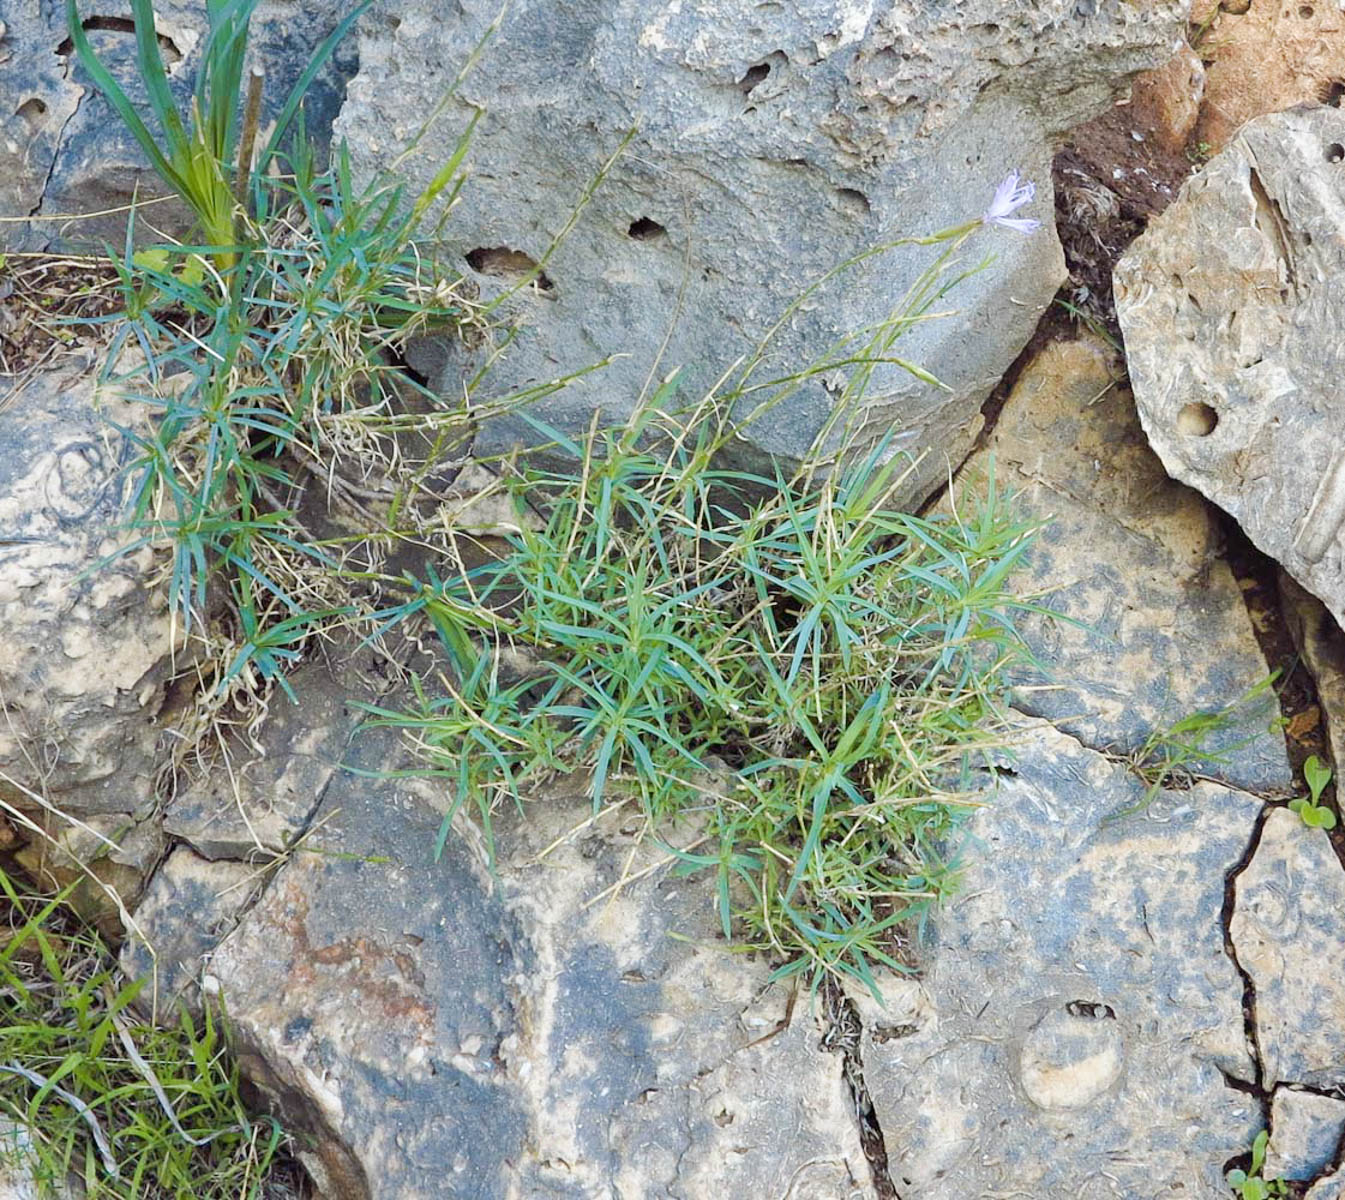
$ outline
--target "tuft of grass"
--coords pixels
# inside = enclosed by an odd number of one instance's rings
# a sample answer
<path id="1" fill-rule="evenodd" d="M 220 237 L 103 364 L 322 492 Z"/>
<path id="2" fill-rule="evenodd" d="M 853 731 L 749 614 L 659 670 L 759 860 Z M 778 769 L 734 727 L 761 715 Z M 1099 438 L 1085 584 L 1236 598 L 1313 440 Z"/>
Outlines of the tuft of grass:
<path id="1" fill-rule="evenodd" d="M 273 1119 L 249 1117 L 239 1095 L 238 1069 L 227 1060 L 222 1028 L 208 1008 L 198 1021 L 181 1011 L 175 1024 L 159 1030 L 138 1019 L 130 1005 L 140 986 L 120 978 L 112 955 L 93 929 L 81 923 L 65 905 L 66 894 L 35 896 L 0 871 L 0 1088 L 0 1122 L 16 1122 L 29 1136 L 7 1149 L 7 1159 L 31 1172 L 43 1194 L 50 1194 L 74 1176 L 89 1197 L 257 1200 L 295 1194 L 281 1155 L 289 1141 Z"/>
<path id="2" fill-rule="evenodd" d="M 148 157 L 154 170 L 188 206 L 219 270 L 228 270 L 235 263 L 241 223 L 247 220 L 246 206 L 254 179 L 261 179 L 285 140 L 311 82 L 371 0 L 357 2 L 315 52 L 279 112 L 267 144 L 254 164 L 253 143 L 257 126 L 261 78 L 253 73 L 245 93 L 243 75 L 251 18 L 259 0 L 206 0 L 207 36 L 186 120 L 178 111 L 159 46 L 152 0 L 130 0 L 136 43 L 136 64 L 152 115 L 161 133 L 156 137 L 136 107 L 92 48 L 75 0 L 66 0 L 67 25 L 81 64 Z"/>
<path id="3" fill-rule="evenodd" d="M 715 466 L 727 429 L 707 406 L 687 425 L 665 417 L 654 403 L 626 430 L 593 433 L 583 444 L 561 442 L 576 458 L 573 471 L 520 470 L 507 484 L 521 517 L 501 558 L 439 585 L 445 610 L 489 611 L 493 628 L 443 639 L 455 671 L 442 677 L 440 696 L 423 686 L 416 712 L 373 711 L 374 723 L 402 725 L 453 790 L 438 849 L 458 812 L 470 813 L 491 842 L 492 819 L 500 803 L 520 804 L 562 773 L 583 778 L 595 808 L 634 802 L 685 872 L 711 875 L 724 936 L 781 962 L 775 976 L 849 974 L 875 988 L 874 968 L 909 969 L 904 936 L 955 885 L 957 832 L 972 808 L 977 764 L 997 744 L 1004 668 L 1023 652 L 1011 617 L 1029 603 L 1012 597 L 1006 581 L 1032 535 L 993 488 L 961 518 L 920 518 L 890 504 L 910 466 L 882 445 L 853 465 L 822 478 L 761 477 Z M 640 447 L 657 427 L 661 449 Z"/>
<path id="4" fill-rule="evenodd" d="M 1210 769 L 1227 760 L 1228 755 L 1253 741 L 1254 734 L 1216 751 L 1211 745 L 1211 740 L 1225 734 L 1248 709 L 1272 690 L 1280 672 L 1276 670 L 1252 687 L 1240 697 L 1217 709 L 1197 711 L 1180 718 L 1169 725 L 1152 730 L 1138 748 L 1121 759 L 1146 786 L 1143 796 L 1135 803 L 1110 813 L 1105 820 L 1112 821 L 1144 811 L 1163 789 L 1188 788 L 1198 779 L 1207 778 Z"/>

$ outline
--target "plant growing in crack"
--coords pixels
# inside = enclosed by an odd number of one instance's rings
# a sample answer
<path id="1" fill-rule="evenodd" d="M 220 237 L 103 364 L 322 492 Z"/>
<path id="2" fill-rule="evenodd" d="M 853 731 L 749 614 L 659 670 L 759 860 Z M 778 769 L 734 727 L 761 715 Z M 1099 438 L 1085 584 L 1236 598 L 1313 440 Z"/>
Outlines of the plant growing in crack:
<path id="1" fill-rule="evenodd" d="M 1303 773 L 1310 793 L 1308 797 L 1300 797 L 1290 802 L 1288 807 L 1298 815 L 1306 826 L 1330 831 L 1335 828 L 1337 821 L 1336 813 L 1328 806 L 1320 803 L 1322 793 L 1332 780 L 1332 770 L 1316 755 L 1312 755 L 1304 762 Z"/>
<path id="2" fill-rule="evenodd" d="M 1235 1169 L 1227 1173 L 1226 1179 L 1240 1200 L 1270 1200 L 1274 1197 L 1285 1197 L 1289 1195 L 1288 1186 L 1282 1179 L 1267 1180 L 1262 1177 L 1269 1134 L 1263 1129 L 1252 1142 L 1250 1162 L 1247 1170 Z"/>
<path id="3" fill-rule="evenodd" d="M 1110 822 L 1144 811 L 1163 789 L 1188 788 L 1199 779 L 1213 778 L 1200 770 L 1227 761 L 1229 755 L 1252 741 L 1251 735 L 1216 749 L 1212 743 L 1219 735 L 1227 732 L 1247 707 L 1265 695 L 1273 686 L 1280 673 L 1276 670 L 1252 687 L 1241 697 L 1218 709 L 1196 711 L 1164 727 L 1152 730 L 1138 748 L 1125 755 L 1111 755 L 1114 761 L 1123 762 L 1147 787 L 1139 801 L 1110 813 L 1104 820 Z"/>

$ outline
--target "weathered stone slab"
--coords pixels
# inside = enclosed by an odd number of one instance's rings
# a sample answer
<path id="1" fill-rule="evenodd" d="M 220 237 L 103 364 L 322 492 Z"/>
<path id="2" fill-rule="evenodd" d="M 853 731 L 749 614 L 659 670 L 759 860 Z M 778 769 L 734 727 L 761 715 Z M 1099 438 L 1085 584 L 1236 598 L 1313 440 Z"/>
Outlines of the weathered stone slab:
<path id="1" fill-rule="evenodd" d="M 1345 446 L 1339 384 L 1345 361 L 1338 332 L 1345 321 L 1345 297 L 1338 285 L 1345 263 L 1345 113 L 1330 106 L 1264 116 L 1246 124 L 1225 150 L 1185 184 L 1178 198 L 1129 249 L 1115 270 L 1117 314 L 1125 335 L 1128 364 L 1144 429 L 1168 472 L 1206 495 L 1236 518 L 1254 543 L 1327 604 L 1339 622 L 1345 614 Z"/>
<path id="2" fill-rule="evenodd" d="M 1014 703 L 1025 712 L 1043 716 L 1096 749 L 1127 753 L 1140 749 L 1149 735 L 1197 712 L 1224 709 L 1269 675 L 1236 581 L 1219 552 L 1219 536 L 1200 497 L 1168 478 L 1140 430 L 1117 355 L 1095 337 L 1046 344 L 1021 373 L 986 444 L 962 470 L 962 483 L 973 483 L 993 470 L 1001 492 L 1014 494 L 1013 509 L 1025 519 L 1048 521 L 1012 580 L 1017 594 L 1038 596 L 1048 615 L 1024 617 L 1016 623 L 1043 670 L 1020 672 Z M 1270 693 L 1237 708 L 1205 744 L 1225 760 L 1192 765 L 1248 790 L 1284 790 L 1291 782 L 1283 741 L 1267 727 L 1277 708 Z"/>
<path id="3" fill-rule="evenodd" d="M 1014 766 L 973 819 L 965 848 L 965 890 L 933 918 L 927 976 L 917 993 L 899 983 L 888 1028 L 870 1021 L 863 1050 L 864 1074 L 887 1145 L 897 1191 L 934 1200 L 1021 1193 L 1047 1199 L 1224 1194 L 1223 1165 L 1251 1142 L 1261 1118 L 1253 1098 L 1226 1085 L 1224 1073 L 1249 1081 L 1255 1075 L 1242 1018 L 1243 980 L 1225 953 L 1221 920 L 1225 875 L 1243 854 L 1260 806 L 1255 796 L 1209 783 L 1158 796 L 1144 821 L 1107 822 L 1108 812 L 1137 799 L 1140 787 L 1127 771 L 1048 726 L 1033 724 L 1023 732 Z"/>
<path id="4" fill-rule="evenodd" d="M 1266 1179 L 1313 1180 L 1335 1161 L 1345 1130 L 1345 1100 L 1281 1087 L 1275 1090 L 1271 1103 L 1271 1134 L 1267 1147 L 1264 1174 Z"/>
<path id="5" fill-rule="evenodd" d="M 434 128 L 405 161 L 400 154 L 482 41 L 500 9 L 492 0 L 462 0 L 448 22 L 415 0 L 398 0 L 361 28 L 360 67 L 336 127 L 365 173 L 395 163 L 410 193 L 430 181 L 476 108 L 484 113 L 473 135 L 471 176 L 441 236 L 446 268 L 467 268 L 488 294 L 518 283 L 545 257 L 544 275 L 517 297 L 518 334 L 489 379 L 496 392 L 544 382 L 616 354 L 622 358 L 539 405 L 538 416 L 571 434 L 586 430 L 596 410 L 618 423 L 671 367 L 682 366 L 682 401 L 694 402 L 758 342 L 808 286 L 848 259 L 888 241 L 974 221 L 1010 168 L 1020 168 L 1040 189 L 1032 214 L 1049 216 L 1050 139 L 1114 101 L 1132 73 L 1167 62 L 1183 31 L 1184 6 L 1171 0 L 1079 6 L 1062 0 L 972 0 L 957 7 L 822 0 L 768 6 L 747 1 L 669 5 L 655 0 L 579 0 L 560 12 L 550 0 L 514 3 Z M 979 424 L 979 406 L 1027 339 L 1064 276 L 1063 258 L 1048 225 L 1031 239 L 997 230 L 968 249 L 968 263 L 993 249 L 996 262 L 939 303 L 960 315 L 910 328 L 895 350 L 950 385 L 942 392 L 891 364 L 877 363 L 863 411 L 839 416 L 869 442 L 892 434 L 894 451 L 931 453 L 909 482 L 909 497 L 923 497 L 960 460 Z M 754 380 L 779 379 L 825 357 L 841 337 L 872 326 L 893 311 L 933 254 L 910 248 L 872 258 L 810 296 L 783 324 Z M 798 460 L 836 415 L 847 371 L 818 374 L 741 430 L 740 458 Z M 422 350 L 417 365 L 454 396 L 478 365 L 447 344 Z M 483 423 L 477 449 L 489 453 L 540 441 L 535 428 L 508 416 Z M 632 128 L 635 135 L 595 191 L 592 184 Z M 740 421 L 770 394 L 758 390 L 737 406 Z"/>
<path id="6" fill-rule="evenodd" d="M 1255 986 L 1257 1034 L 1267 1088 L 1283 1083 L 1326 1088 L 1345 1085 L 1345 874 L 1325 832 L 1305 826 L 1296 814 L 1280 807 L 1268 814 L 1254 857 L 1236 879 L 1236 904 L 1229 930 L 1238 961 Z"/>
<path id="7" fill-rule="evenodd" d="M 590 825 L 587 801 L 558 796 L 531 806 L 523 827 L 501 831 L 498 877 L 492 882 L 469 839 L 452 837 L 439 864 L 431 852 L 439 815 L 424 782 L 365 779 L 342 771 L 327 789 L 317 850 L 340 847 L 341 855 L 297 853 L 214 956 L 211 971 L 229 1007 L 249 1074 L 279 1098 L 311 1142 L 304 1152 L 321 1185 L 343 1196 L 416 1197 L 449 1192 L 473 1197 L 639 1195 L 794 1195 L 843 1200 L 866 1186 L 867 1170 L 838 1056 L 820 1050 L 817 1026 L 802 997 L 788 1023 L 789 995 L 766 987 L 770 965 L 723 953 L 701 881 L 668 879 L 666 855 L 634 844 L 642 823 L 618 811 Z M 399 752 L 372 733 L 355 741 L 351 754 L 365 770 L 399 765 Z M 603 896 L 626 874 L 626 888 Z"/>
<path id="8" fill-rule="evenodd" d="M 0 406 L 0 630 L 0 799 L 35 812 L 42 808 L 35 793 L 73 813 L 143 813 L 152 802 L 158 714 L 169 672 L 170 624 L 165 589 L 147 584 L 156 567 L 151 549 L 143 548 L 95 571 L 97 563 L 131 538 L 114 530 L 123 517 L 120 470 L 135 458 L 138 450 L 104 421 L 104 414 L 131 428 L 144 416 L 105 393 L 95 405 L 91 372 L 75 367 L 31 379 L 17 404 Z"/>

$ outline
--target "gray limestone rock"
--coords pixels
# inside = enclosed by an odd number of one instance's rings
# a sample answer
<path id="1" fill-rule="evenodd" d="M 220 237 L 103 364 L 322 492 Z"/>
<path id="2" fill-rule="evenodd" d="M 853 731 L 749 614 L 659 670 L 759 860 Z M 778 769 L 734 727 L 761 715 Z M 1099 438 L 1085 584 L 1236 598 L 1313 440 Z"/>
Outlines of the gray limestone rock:
<path id="1" fill-rule="evenodd" d="M 82 1200 L 86 1193 L 82 1184 L 73 1175 L 64 1181 L 54 1181 L 40 1170 L 31 1150 L 32 1134 L 29 1129 L 6 1118 L 0 1121 L 0 1200 Z"/>
<path id="2" fill-rule="evenodd" d="M 1335 1160 L 1345 1132 L 1345 1100 L 1328 1096 L 1281 1087 L 1275 1090 L 1271 1103 L 1271 1135 L 1267 1146 L 1264 1175 L 1268 1179 L 1313 1180 Z"/>
<path id="3" fill-rule="evenodd" d="M 136 456 L 136 447 L 103 418 L 133 428 L 144 412 L 106 392 L 95 403 L 92 377 L 85 369 L 71 368 L 34 377 L 14 403 L 0 402 L 0 630 L 0 799 L 42 816 L 44 799 L 74 813 L 142 813 L 152 802 L 157 717 L 169 672 L 170 626 L 165 590 L 146 584 L 155 568 L 152 551 L 144 547 L 96 570 L 98 562 L 131 539 L 114 528 L 122 518 L 122 468 Z"/>
<path id="4" fill-rule="evenodd" d="M 939 390 L 890 363 L 876 366 L 862 411 L 837 412 L 846 371 L 823 371 L 746 426 L 746 418 L 771 392 L 753 391 L 737 403 L 742 461 L 796 460 L 818 441 L 830 451 L 848 426 L 862 444 L 890 435 L 893 452 L 931 452 L 909 481 L 908 498 L 923 496 L 961 458 L 980 424 L 979 406 L 1027 339 L 1064 276 L 1063 257 L 1049 226 L 1050 139 L 1115 100 L 1131 73 L 1166 62 L 1180 38 L 1186 8 L 1178 2 L 974 0 L 952 8 L 917 1 L 811 0 L 801 4 L 663 3 L 652 0 L 529 0 L 509 6 L 497 33 L 485 40 L 499 7 L 493 0 L 460 0 L 449 20 L 418 0 L 394 0 L 362 26 L 359 69 L 336 127 L 366 174 L 393 163 L 413 193 L 432 177 L 479 106 L 467 185 L 439 237 L 444 271 L 468 269 L 489 294 L 519 282 L 544 259 L 544 274 L 512 299 L 519 332 L 489 380 L 495 394 L 567 375 L 614 354 L 626 356 L 546 399 L 537 415 L 570 434 L 586 429 L 596 409 L 619 422 L 672 366 L 682 367 L 680 399 L 693 403 L 786 316 L 753 380 L 761 383 L 826 359 L 838 340 L 888 317 L 938 250 L 908 247 L 866 259 L 785 312 L 806 288 L 846 260 L 897 238 L 931 232 L 978 218 L 1010 168 L 1020 168 L 1040 189 L 1032 211 L 1047 227 L 1028 239 L 999 228 L 976 234 L 962 261 L 967 266 L 992 253 L 996 261 L 935 305 L 959 314 L 908 328 L 894 351 L 934 372 L 951 390 Z M 514 416 L 484 422 L 477 447 L 485 453 L 539 442 L 537 431 Z M 417 361 L 451 395 L 480 363 L 423 346 Z M 483 40 L 482 55 L 410 157 L 399 156 Z M 632 128 L 635 133 L 595 191 L 592 185 Z"/>
<path id="5" fill-rule="evenodd" d="M 1345 268 L 1345 112 L 1329 106 L 1274 114 L 1249 121 L 1223 152 L 1186 183 L 1177 199 L 1130 248 L 1115 269 L 1117 312 L 1125 337 L 1128 364 L 1144 428 L 1169 473 L 1196 488 L 1235 517 L 1254 543 L 1327 604 L 1339 622 L 1345 614 L 1345 460 L 1339 381 L 1345 365 L 1339 334 L 1345 315 L 1339 280 Z"/>
<path id="6" fill-rule="evenodd" d="M 120 953 L 120 966 L 129 978 L 147 977 L 147 984 L 137 1001 L 145 1011 L 172 1011 L 180 999 L 193 1006 L 197 997 L 194 985 L 198 984 L 210 953 L 236 923 L 265 882 L 259 869 L 242 862 L 213 862 L 184 847 L 177 847 L 164 859 L 135 911 L 135 928 L 129 931 Z"/>
<path id="7" fill-rule="evenodd" d="M 962 471 L 959 484 L 975 486 L 991 472 L 1021 518 L 1046 522 L 1011 581 L 1018 595 L 1038 595 L 1046 614 L 1024 616 L 1017 625 L 1043 669 L 1019 672 L 1014 706 L 1049 719 L 1094 748 L 1125 754 L 1141 749 L 1148 737 L 1197 712 L 1235 706 L 1205 745 L 1221 759 L 1191 765 L 1240 787 L 1259 792 L 1283 792 L 1291 783 L 1282 737 L 1267 735 L 1268 721 L 1279 711 L 1269 691 L 1241 706 L 1235 703 L 1269 675 L 1236 580 L 1219 553 L 1220 537 L 1201 498 L 1168 478 L 1143 436 L 1117 355 L 1096 338 L 1048 343 L 1022 370 L 990 436 Z"/>
<path id="8" fill-rule="evenodd" d="M 887 1027 L 870 1020 L 863 1049 L 864 1074 L 887 1145 L 896 1190 L 928 1200 L 1020 1194 L 1046 1199 L 1226 1194 L 1222 1166 L 1251 1142 L 1260 1120 L 1253 1098 L 1226 1085 L 1224 1073 L 1250 1081 L 1254 1072 L 1242 1018 L 1243 980 L 1224 951 L 1221 917 L 1225 875 L 1243 854 L 1261 804 L 1246 793 L 1208 783 L 1157 797 L 1144 818 L 1109 823 L 1108 813 L 1136 799 L 1141 787 L 1126 770 L 1044 724 L 1031 724 L 1017 742 L 1016 759 L 970 824 L 963 892 L 933 918 L 927 976 L 921 984 L 897 983 Z"/>
<path id="9" fill-rule="evenodd" d="M 37 217 L 33 224 L 0 224 L 0 248 L 40 248 L 53 240 L 121 244 L 127 227 L 124 213 L 85 222 L 62 219 L 65 215 L 98 212 L 128 204 L 137 191 L 141 201 L 164 194 L 165 186 L 150 169 L 143 153 L 76 60 L 67 29 L 65 4 L 10 0 L 0 22 L 0 214 Z M 318 43 L 335 27 L 350 6 L 335 0 L 270 0 L 259 5 L 251 23 L 252 60 L 266 71 L 262 123 L 276 114 Z M 205 39 L 205 7 L 196 0 L 155 0 L 156 32 L 179 111 L 187 110 Z M 135 65 L 135 41 L 128 0 L 81 0 L 80 7 L 91 42 L 128 96 L 143 103 L 144 94 Z M 322 148 L 343 95 L 345 81 L 358 66 L 353 37 L 315 79 L 305 106 L 307 128 Z M 151 209 L 153 224 L 181 229 L 187 224 L 185 212 L 176 202 Z"/>
<path id="10" fill-rule="evenodd" d="M 868 1174 L 838 1056 L 824 1051 L 805 996 L 792 1006 L 784 989 L 768 989 L 769 965 L 730 955 L 714 944 L 714 918 L 700 882 L 669 879 L 667 854 L 635 843 L 641 823 L 618 810 L 596 822 L 583 798 L 556 796 L 530 806 L 525 824 L 500 831 L 498 875 L 492 880 L 469 837 L 452 837 L 439 863 L 431 853 L 443 795 L 424 783 L 339 773 L 327 790 L 313 853 L 297 853 L 214 955 L 209 972 L 228 1004 L 247 1069 L 309 1138 L 304 1158 L 328 1193 L 354 1197 L 680 1195 L 792 1195 L 839 1200 L 864 1194 Z M 369 771 L 400 765 L 399 752 L 383 734 L 357 737 L 352 762 Z"/>
<path id="11" fill-rule="evenodd" d="M 1239 963 L 1254 985 L 1257 1035 L 1267 1088 L 1283 1083 L 1325 1088 L 1345 1085 L 1345 909 L 1345 874 L 1325 832 L 1305 826 L 1295 813 L 1279 807 L 1268 814 L 1254 856 L 1236 880 L 1236 904 L 1229 931 Z"/>

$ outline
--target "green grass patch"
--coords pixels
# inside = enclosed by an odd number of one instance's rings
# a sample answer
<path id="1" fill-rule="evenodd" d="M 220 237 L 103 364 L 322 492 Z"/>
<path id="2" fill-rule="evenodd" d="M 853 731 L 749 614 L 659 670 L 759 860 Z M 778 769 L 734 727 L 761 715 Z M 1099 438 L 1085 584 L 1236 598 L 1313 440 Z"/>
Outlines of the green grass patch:
<path id="1" fill-rule="evenodd" d="M 881 446 L 849 468 L 825 476 L 759 477 L 718 467 L 716 452 L 729 433 L 707 405 L 687 427 L 649 408 L 633 427 L 569 445 L 577 464 L 570 471 L 519 470 L 508 483 L 521 528 L 499 560 L 439 584 L 439 627 L 454 669 L 436 686 L 422 685 L 418 712 L 377 712 L 378 722 L 403 725 L 452 789 L 453 806 L 440 831 L 441 848 L 460 809 L 481 824 L 489 844 L 497 805 L 543 794 L 558 775 L 583 776 L 594 805 L 638 803 L 654 836 L 688 825 L 695 836 L 678 839 L 680 870 L 710 876 L 724 937 L 779 961 L 778 977 L 845 972 L 873 985 L 873 968 L 910 969 L 903 938 L 955 886 L 959 831 L 980 788 L 974 770 L 998 744 L 1004 667 L 1024 653 L 1012 617 L 1031 605 L 1011 595 L 1007 579 L 1031 537 L 993 488 L 957 516 L 922 518 L 898 511 L 892 500 L 910 463 Z M 490 613 L 492 630 L 467 636 L 452 613 Z M 640 448 L 656 426 L 663 440 Z"/>
<path id="2" fill-rule="evenodd" d="M 289 1141 L 272 1119 L 250 1117 L 240 1099 L 237 1070 L 227 1057 L 220 1023 L 208 1009 L 199 1021 L 182 1012 L 162 1030 L 147 1024 L 129 1007 L 140 985 L 127 985 L 102 939 L 65 906 L 66 894 L 35 895 L 0 871 L 0 1123 L 13 1123 L 27 1131 L 22 1140 L 12 1135 L 0 1145 L 7 1163 L 30 1172 L 45 1195 L 77 1177 L 89 1197 L 246 1200 L 297 1195 L 293 1170 L 281 1156 Z"/>

